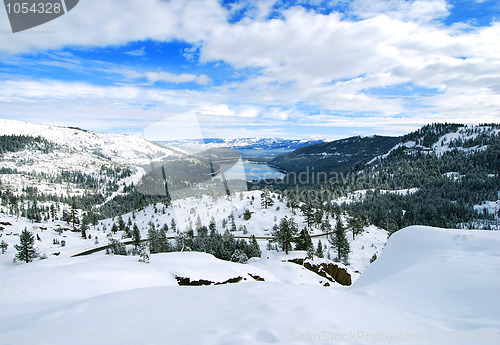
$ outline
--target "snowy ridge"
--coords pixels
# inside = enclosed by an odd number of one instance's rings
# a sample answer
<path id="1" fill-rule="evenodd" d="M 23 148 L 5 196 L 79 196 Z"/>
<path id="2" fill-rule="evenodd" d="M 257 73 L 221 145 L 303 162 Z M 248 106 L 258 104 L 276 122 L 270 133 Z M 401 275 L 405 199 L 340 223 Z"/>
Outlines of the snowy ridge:
<path id="1" fill-rule="evenodd" d="M 79 153 L 85 152 L 100 156 L 113 162 L 121 164 L 138 165 L 148 164 L 152 161 L 172 157 L 179 156 L 183 153 L 176 150 L 160 146 L 133 135 L 100 133 L 72 128 L 43 125 L 13 120 L 0 119 L 0 135 L 21 135 L 37 137 L 39 136 L 59 145 L 75 150 Z"/>
<path id="2" fill-rule="evenodd" d="M 389 151 L 370 160 L 366 165 L 372 165 L 387 158 L 392 154 L 402 149 L 408 155 L 414 155 L 418 153 L 425 154 L 433 154 L 439 157 L 448 152 L 455 150 L 467 153 L 472 153 L 488 149 L 488 142 L 500 136 L 500 129 L 497 125 L 491 126 L 478 126 L 470 125 L 464 126 L 460 125 L 450 132 L 439 134 L 439 130 L 433 131 L 432 125 L 428 125 L 431 129 L 424 127 L 421 131 L 426 130 L 427 132 L 418 132 L 405 136 L 413 138 L 397 144 Z M 429 131 L 431 135 L 436 135 L 439 137 L 430 145 L 426 145 L 422 144 L 426 141 L 426 135 L 429 135 Z"/>
<path id="3" fill-rule="evenodd" d="M 500 133 L 500 129 L 487 126 L 467 126 L 461 128 L 456 132 L 443 135 L 432 147 L 433 152 L 437 155 L 440 156 L 455 149 L 469 153 L 477 151 L 486 150 L 489 146 L 480 142 L 469 147 L 462 144 L 468 142 L 472 142 L 482 136 L 489 137 L 498 136 Z"/>

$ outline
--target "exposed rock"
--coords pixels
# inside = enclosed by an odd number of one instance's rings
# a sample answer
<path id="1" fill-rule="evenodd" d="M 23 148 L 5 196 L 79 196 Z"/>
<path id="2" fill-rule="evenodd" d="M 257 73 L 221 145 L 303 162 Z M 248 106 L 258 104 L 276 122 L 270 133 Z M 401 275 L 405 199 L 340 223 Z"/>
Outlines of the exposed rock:
<path id="1" fill-rule="evenodd" d="M 215 283 L 215 285 L 221 285 L 231 283 L 239 283 L 242 279 L 243 281 L 243 278 L 238 276 L 239 277 L 233 278 L 231 278 L 223 282 Z"/>
<path id="2" fill-rule="evenodd" d="M 209 285 L 214 284 L 213 282 L 206 280 L 202 280 L 204 279 L 192 281 L 191 282 L 190 278 L 180 277 L 177 276 L 175 277 L 178 282 L 178 285 L 183 286 L 196 286 Z"/>
<path id="3" fill-rule="evenodd" d="M 327 263 L 315 264 L 309 261 L 305 261 L 305 260 L 301 258 L 297 258 L 288 260 L 288 261 L 296 264 L 301 265 L 305 268 L 333 282 L 336 282 L 342 285 L 347 286 L 352 284 L 351 276 L 350 275 L 345 268 L 342 268 L 333 263 Z"/>
<path id="4" fill-rule="evenodd" d="M 175 276 L 179 286 L 194 286 L 215 285 L 221 285 L 231 283 L 238 283 L 243 280 L 243 278 L 239 276 L 234 278 L 231 278 L 223 282 L 217 282 L 217 283 L 207 280 L 202 279 L 198 280 L 191 281 L 190 278 L 184 277 Z"/>
<path id="5" fill-rule="evenodd" d="M 13 225 L 9 222 L 0 222 L 0 225 L 7 226 L 11 226 Z"/>
<path id="6" fill-rule="evenodd" d="M 257 275 L 254 275 L 250 274 L 248 275 L 254 279 L 254 280 L 259 281 L 265 281 L 265 279 Z"/>

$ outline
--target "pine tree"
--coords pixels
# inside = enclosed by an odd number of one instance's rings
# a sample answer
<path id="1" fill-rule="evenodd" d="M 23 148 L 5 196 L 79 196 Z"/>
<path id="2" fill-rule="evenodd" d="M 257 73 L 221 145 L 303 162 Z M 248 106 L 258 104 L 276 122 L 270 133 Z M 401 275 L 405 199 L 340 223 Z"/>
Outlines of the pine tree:
<path id="1" fill-rule="evenodd" d="M 309 204 L 304 204 L 301 208 L 302 215 L 303 215 L 306 221 L 307 227 L 311 228 L 311 226 L 315 221 L 315 217 L 313 209 L 311 205 Z"/>
<path id="2" fill-rule="evenodd" d="M 314 248 L 315 247 L 311 246 L 309 247 L 308 247 L 306 256 L 308 257 L 306 258 L 313 260 L 314 258 L 315 253 L 314 252 Z"/>
<path id="3" fill-rule="evenodd" d="M 235 221 L 234 215 L 232 214 L 230 215 L 233 217 L 230 217 L 231 225 L 231 231 L 233 232 L 237 231 L 237 227 Z"/>
<path id="4" fill-rule="evenodd" d="M 265 190 L 262 194 L 261 192 L 261 206 L 265 208 L 266 209 L 274 204 L 274 202 L 270 195 L 269 191 Z"/>
<path id="5" fill-rule="evenodd" d="M 362 216 L 361 214 L 355 213 L 355 215 L 348 220 L 349 226 L 352 230 L 353 237 L 353 241 L 357 235 L 361 234 L 364 230 L 364 226 L 368 226 L 367 222 L 366 215 Z"/>
<path id="6" fill-rule="evenodd" d="M 255 235 L 251 235 L 250 242 L 248 257 L 261 257 L 261 251 L 257 241 Z"/>
<path id="7" fill-rule="evenodd" d="M 2 254 L 5 254 L 6 250 L 7 252 L 8 245 L 3 239 L 1 243 L 0 242 L 0 247 Z"/>
<path id="8" fill-rule="evenodd" d="M 233 253 L 231 257 L 231 261 L 233 262 L 242 263 L 247 263 L 248 261 L 248 257 L 243 250 L 239 249 L 236 249 Z"/>
<path id="9" fill-rule="evenodd" d="M 302 229 L 297 239 L 296 240 L 296 250 L 302 250 L 306 251 L 310 248 L 313 248 L 313 244 L 309 233 L 306 227 L 305 229 Z"/>
<path id="10" fill-rule="evenodd" d="M 159 253 L 159 234 L 155 227 L 154 223 L 150 221 L 148 224 L 149 228 L 148 229 L 149 252 L 152 254 L 157 253 Z"/>
<path id="11" fill-rule="evenodd" d="M 319 240 L 315 255 L 319 258 L 324 258 L 323 247 L 321 240 Z"/>
<path id="12" fill-rule="evenodd" d="M 295 237 L 298 231 L 297 226 L 293 220 L 294 219 L 289 219 L 285 216 L 280 222 L 279 226 L 273 227 L 273 231 L 272 235 L 275 237 L 274 241 L 278 243 L 281 247 L 284 252 L 288 255 L 288 253 L 291 248 L 291 243 L 296 241 Z"/>
<path id="13" fill-rule="evenodd" d="M 243 213 L 243 219 L 246 221 L 250 220 L 252 213 L 253 212 L 251 212 L 247 209 L 245 209 Z"/>
<path id="14" fill-rule="evenodd" d="M 164 228 L 158 230 L 158 251 L 161 253 L 171 252 L 172 250 L 172 246 L 168 240 L 166 231 L 164 231 Z"/>
<path id="15" fill-rule="evenodd" d="M 18 252 L 15 257 L 15 260 L 23 261 L 27 263 L 32 261 L 39 256 L 37 250 L 34 246 L 34 241 L 35 241 L 33 233 L 29 232 L 26 227 L 22 232 L 20 236 L 20 245 L 13 245 Z"/>
<path id="16" fill-rule="evenodd" d="M 55 204 L 51 204 L 50 208 L 50 212 L 52 221 L 55 221 L 55 217 L 56 211 L 54 205 Z"/>
<path id="17" fill-rule="evenodd" d="M 138 248 L 137 251 L 140 258 L 139 259 L 140 262 L 149 263 L 149 261 L 150 257 L 145 244 L 143 243 L 141 243 Z"/>
<path id="18" fill-rule="evenodd" d="M 341 261 L 347 265 L 348 263 L 348 256 L 350 252 L 350 246 L 345 233 L 345 229 L 342 220 L 337 216 L 337 221 L 334 232 L 329 236 L 329 241 L 333 247 L 337 250 L 337 260 Z"/>
<path id="19" fill-rule="evenodd" d="M 77 232 L 76 226 L 79 222 L 77 211 L 77 208 L 75 199 L 73 198 L 71 209 L 70 220 L 72 224 L 73 230 L 73 231 Z"/>
<path id="20" fill-rule="evenodd" d="M 133 244 L 136 250 L 137 251 L 141 243 L 141 235 L 138 227 L 136 223 L 134 223 L 133 226 L 132 234 Z"/>
<path id="21" fill-rule="evenodd" d="M 87 225 L 85 221 L 82 221 L 81 224 L 80 233 L 81 231 L 81 236 L 83 239 L 87 239 L 86 231 L 87 229 Z"/>
<path id="22" fill-rule="evenodd" d="M 125 222 L 124 222 L 122 217 L 120 214 L 118 221 L 118 227 L 119 231 L 125 231 Z"/>
<path id="23" fill-rule="evenodd" d="M 122 255 L 126 256 L 127 254 L 125 245 L 121 242 L 113 238 L 110 238 L 109 241 L 109 245 L 107 253 L 110 252 L 111 254 L 118 255 Z"/>

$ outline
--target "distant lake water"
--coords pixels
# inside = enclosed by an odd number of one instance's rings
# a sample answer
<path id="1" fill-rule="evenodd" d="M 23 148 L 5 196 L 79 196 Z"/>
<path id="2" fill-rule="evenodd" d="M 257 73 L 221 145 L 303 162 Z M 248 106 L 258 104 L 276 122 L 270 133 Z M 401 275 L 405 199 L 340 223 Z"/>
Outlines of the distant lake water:
<path id="1" fill-rule="evenodd" d="M 282 172 L 264 163 L 256 163 L 243 159 L 233 166 L 230 164 L 219 164 L 224 172 L 225 170 L 225 179 L 244 179 L 248 181 L 266 179 L 270 179 L 279 178 L 285 176 Z"/>

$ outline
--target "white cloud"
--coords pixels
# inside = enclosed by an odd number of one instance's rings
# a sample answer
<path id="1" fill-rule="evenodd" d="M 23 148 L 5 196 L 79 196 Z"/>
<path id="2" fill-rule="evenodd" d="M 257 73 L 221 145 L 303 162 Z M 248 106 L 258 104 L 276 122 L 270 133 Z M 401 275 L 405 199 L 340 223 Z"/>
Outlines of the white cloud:
<path id="1" fill-rule="evenodd" d="M 67 45 L 76 46 L 89 46 L 94 47 L 125 44 L 129 42 L 149 39 L 163 41 L 179 39 L 191 42 L 197 42 L 206 39 L 206 34 L 215 26 L 226 23 L 227 11 L 222 8 L 216 0 L 173 0 L 169 1 L 155 0 L 109 0 L 105 1 L 93 0 L 82 1 L 71 12 L 48 23 L 20 33 L 9 34 L 10 28 L 6 12 L 0 10 L 0 28 L 5 34 L 0 35 L 0 50 L 9 52 L 34 51 L 49 49 L 57 49 Z"/>
<path id="2" fill-rule="evenodd" d="M 148 86 L 99 87 L 87 84 L 40 81 L 0 81 L 0 99 L 3 114 L 28 114 L 34 111 L 31 102 L 39 102 L 36 111 L 46 113 L 69 113 L 82 118 L 111 118 L 117 120 L 121 115 L 123 126 L 171 115 L 192 112 L 200 116 L 204 125 L 209 127 L 228 125 L 241 130 L 242 126 L 280 127 L 301 124 L 313 126 L 364 126 L 386 130 L 393 123 L 395 129 L 431 120 L 492 122 L 500 111 L 500 67 L 500 22 L 487 27 L 462 29 L 440 25 L 436 20 L 448 16 L 449 8 L 445 0 L 389 0 L 383 1 L 353 0 L 350 10 L 364 20 L 349 20 L 338 13 L 323 15 L 296 6 L 284 11 L 282 19 L 264 20 L 276 1 L 261 2 L 250 11 L 250 17 L 232 25 L 226 21 L 230 13 L 215 0 L 172 0 L 168 2 L 157 0 L 109 0 L 105 2 L 86 0 L 65 16 L 25 33 L 0 35 L 0 50 L 11 52 L 60 48 L 67 45 L 89 47 L 125 44 L 134 41 L 150 39 L 156 41 L 182 40 L 194 45 L 183 53 L 191 62 L 200 59 L 201 63 L 223 61 L 238 69 L 255 68 L 258 72 L 250 73 L 245 80 L 214 85 L 208 74 L 172 73 L 161 70 L 153 71 L 131 70 L 103 64 L 102 72 L 120 75 L 126 82 L 149 81 Z M 416 97 L 395 94 L 391 97 L 378 96 L 370 90 L 394 88 L 405 83 L 427 89 L 438 89 L 439 93 Z M 42 59 L 41 64 L 51 63 L 75 69 L 83 68 L 73 56 Z M 204 91 L 160 89 L 161 82 L 179 84 L 194 83 L 207 86 Z M 8 31 L 6 15 L 0 11 L 0 30 Z M 317 117 L 305 114 L 309 108 L 319 109 Z M 139 56 L 144 52 L 143 48 L 127 53 Z M 368 114 L 361 120 L 351 116 L 356 113 Z"/>
<path id="3" fill-rule="evenodd" d="M 146 55 L 145 48 L 144 46 L 140 48 L 135 50 L 125 52 L 125 54 L 131 56 L 135 56 L 139 57 L 140 56 L 144 56 Z"/>
<path id="4" fill-rule="evenodd" d="M 161 82 L 168 82 L 177 84 L 193 82 L 200 85 L 207 85 L 212 81 L 209 77 L 205 75 L 197 75 L 184 73 L 180 74 L 175 74 L 167 72 L 159 71 L 157 72 L 146 72 L 144 75 L 148 81 L 152 83 Z"/>
<path id="5" fill-rule="evenodd" d="M 380 0 L 376 1 L 370 0 L 354 0 L 350 5 L 352 13 L 362 18 L 366 18 L 375 17 L 383 14 L 393 18 L 405 21 L 409 21 L 423 23 L 427 23 L 447 17 L 449 14 L 449 6 L 446 0 Z"/>

